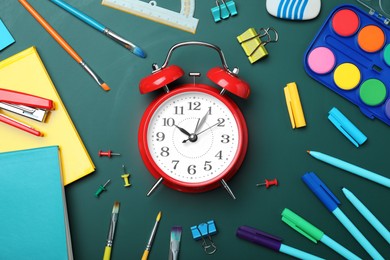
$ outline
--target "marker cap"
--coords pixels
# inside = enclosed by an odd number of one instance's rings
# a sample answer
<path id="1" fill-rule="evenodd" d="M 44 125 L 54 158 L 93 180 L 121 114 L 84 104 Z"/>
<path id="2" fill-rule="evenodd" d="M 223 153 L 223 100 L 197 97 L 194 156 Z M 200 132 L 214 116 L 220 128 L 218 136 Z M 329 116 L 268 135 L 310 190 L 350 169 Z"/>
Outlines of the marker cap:
<path id="1" fill-rule="evenodd" d="M 282 239 L 280 238 L 267 233 L 248 226 L 241 226 L 237 229 L 236 234 L 236 236 L 251 242 L 268 248 L 278 252 L 280 251 L 281 243 Z"/>
<path id="2" fill-rule="evenodd" d="M 313 242 L 316 243 L 323 237 L 324 233 L 324 232 L 317 228 L 307 221 L 292 211 L 287 208 L 285 208 L 282 213 L 282 221 L 284 222 L 297 231 Z"/>
<path id="3" fill-rule="evenodd" d="M 334 107 L 329 111 L 329 115 L 328 118 L 340 132 L 346 136 L 356 147 L 358 147 L 364 143 L 367 139 L 367 138 L 356 126 L 335 107 Z"/>
<path id="4" fill-rule="evenodd" d="M 302 177 L 303 182 L 307 185 L 310 190 L 315 194 L 326 207 L 329 211 L 333 212 L 338 206 L 340 202 L 337 198 L 328 188 L 317 176 L 314 172 L 306 172 Z"/>

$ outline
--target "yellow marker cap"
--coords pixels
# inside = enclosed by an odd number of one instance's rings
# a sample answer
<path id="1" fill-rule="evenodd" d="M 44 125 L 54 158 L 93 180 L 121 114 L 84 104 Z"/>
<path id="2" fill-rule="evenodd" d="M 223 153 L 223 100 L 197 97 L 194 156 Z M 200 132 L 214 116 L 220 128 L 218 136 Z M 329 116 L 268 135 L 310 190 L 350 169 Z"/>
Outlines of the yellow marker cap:
<path id="1" fill-rule="evenodd" d="M 284 89 L 287 107 L 291 122 L 292 128 L 298 128 L 306 126 L 306 123 L 301 103 L 296 83 L 292 82 L 293 83 L 288 83 Z"/>

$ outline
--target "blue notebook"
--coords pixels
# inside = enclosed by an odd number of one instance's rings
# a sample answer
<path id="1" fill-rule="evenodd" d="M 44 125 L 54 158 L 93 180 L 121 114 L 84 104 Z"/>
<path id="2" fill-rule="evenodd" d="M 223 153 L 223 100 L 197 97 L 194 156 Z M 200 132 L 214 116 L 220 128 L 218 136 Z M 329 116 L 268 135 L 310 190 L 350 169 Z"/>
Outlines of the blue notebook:
<path id="1" fill-rule="evenodd" d="M 61 169 L 58 146 L 49 146 L 47 147 L 0 153 L 0 241 L 1 248 L 0 253 L 0 259 L 15 259 L 22 260 L 26 259 L 53 260 L 73 259 L 64 189 L 62 182 Z"/>

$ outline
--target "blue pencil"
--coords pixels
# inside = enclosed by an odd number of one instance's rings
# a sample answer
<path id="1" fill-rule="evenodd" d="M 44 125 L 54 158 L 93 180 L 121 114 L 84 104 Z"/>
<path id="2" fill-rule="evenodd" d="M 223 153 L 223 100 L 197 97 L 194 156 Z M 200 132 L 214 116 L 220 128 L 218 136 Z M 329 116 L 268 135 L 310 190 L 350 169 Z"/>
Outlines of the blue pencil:
<path id="1" fill-rule="evenodd" d="M 126 48 L 136 55 L 142 58 L 145 58 L 146 56 L 145 52 L 139 47 L 132 43 L 124 39 L 99 22 L 70 5 L 66 3 L 61 0 L 49 0 L 52 2 L 63 9 L 89 25 L 104 34 L 108 37 Z"/>

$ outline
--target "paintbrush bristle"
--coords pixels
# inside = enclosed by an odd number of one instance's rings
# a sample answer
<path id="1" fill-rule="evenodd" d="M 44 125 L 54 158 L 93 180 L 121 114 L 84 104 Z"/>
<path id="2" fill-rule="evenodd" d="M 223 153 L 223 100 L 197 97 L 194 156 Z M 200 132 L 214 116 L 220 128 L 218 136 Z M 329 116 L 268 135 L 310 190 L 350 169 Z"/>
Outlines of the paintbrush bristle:
<path id="1" fill-rule="evenodd" d="M 109 91 L 110 89 L 110 88 L 106 83 L 102 83 L 100 86 L 106 91 Z"/>
<path id="2" fill-rule="evenodd" d="M 119 212 L 119 208 L 120 204 L 118 201 L 115 201 L 112 212 L 112 214 L 117 214 Z"/>
<path id="3" fill-rule="evenodd" d="M 171 233 L 171 241 L 180 241 L 181 237 L 182 229 L 182 227 L 178 226 L 174 226 L 173 228 L 172 226 Z"/>
<path id="4" fill-rule="evenodd" d="M 159 222 L 161 218 L 161 213 L 162 215 L 161 211 L 160 211 L 157 216 L 156 218 L 156 222 Z"/>

